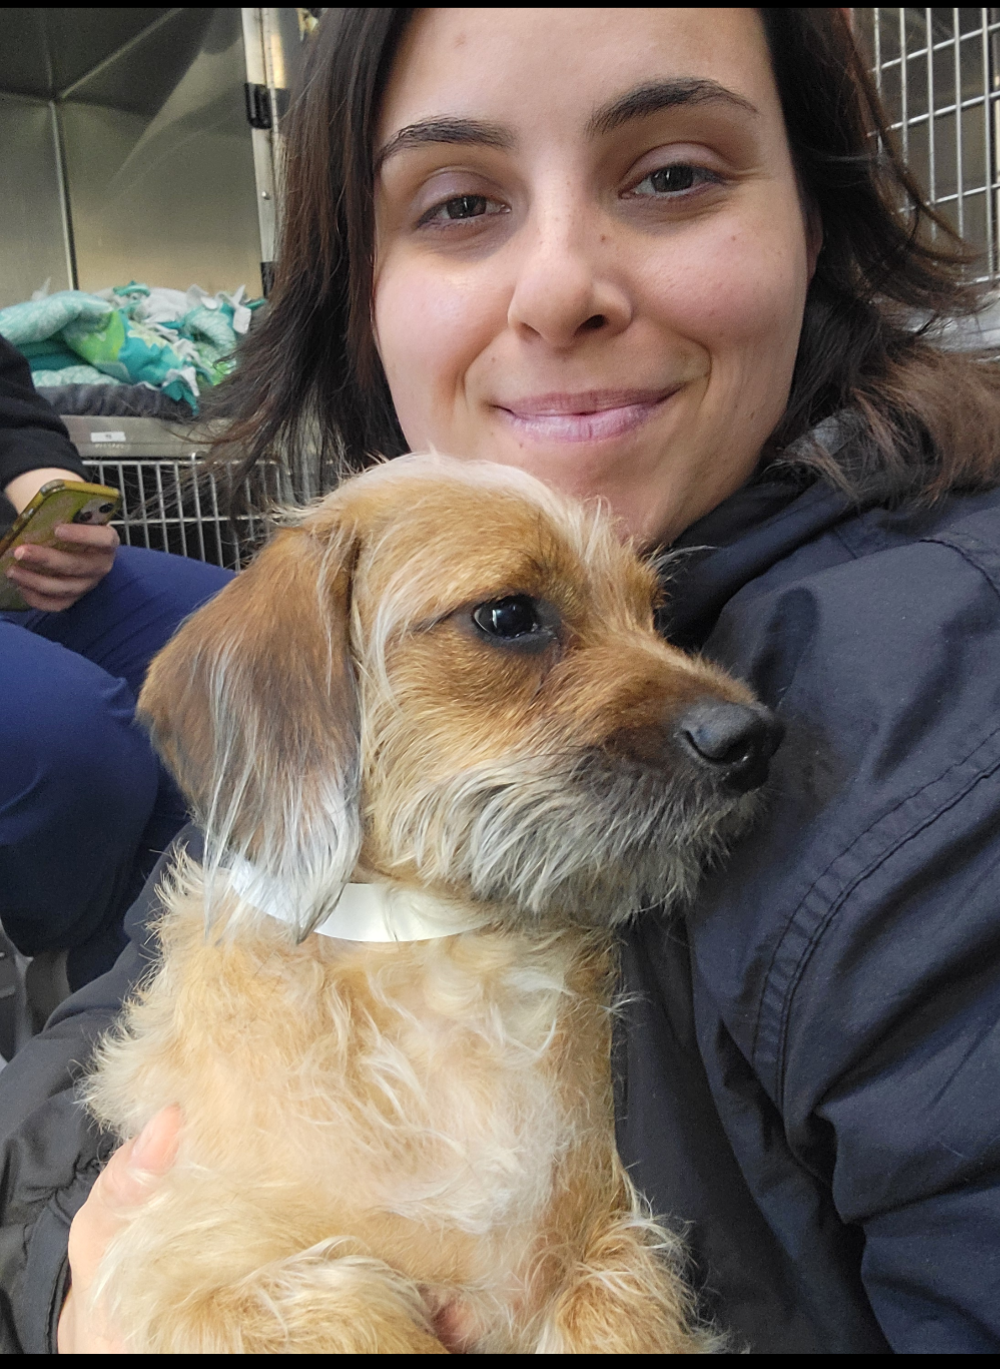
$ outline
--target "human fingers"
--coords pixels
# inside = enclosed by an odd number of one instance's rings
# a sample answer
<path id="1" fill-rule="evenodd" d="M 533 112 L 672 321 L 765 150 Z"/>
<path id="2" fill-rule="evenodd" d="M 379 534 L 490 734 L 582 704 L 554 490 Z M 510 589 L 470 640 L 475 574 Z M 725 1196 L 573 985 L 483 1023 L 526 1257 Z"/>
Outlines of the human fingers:
<path id="1" fill-rule="evenodd" d="M 80 574 L 81 567 L 104 565 L 110 568 L 119 544 L 118 535 L 113 528 L 85 528 L 77 529 L 67 525 L 61 525 L 54 531 L 59 540 L 57 544 L 26 544 L 16 548 L 13 554 L 13 563 L 44 573 L 70 575 Z"/>
<path id="2" fill-rule="evenodd" d="M 71 1283 L 58 1323 L 57 1342 L 59 1353 L 124 1353 L 124 1339 L 107 1321 L 103 1307 L 91 1298 L 90 1292 L 108 1244 L 125 1225 L 131 1212 L 151 1195 L 158 1181 L 174 1164 L 182 1121 L 180 1109 L 172 1106 L 155 1115 L 136 1139 L 125 1143 L 110 1159 L 71 1225 L 68 1250 Z"/>
<path id="3" fill-rule="evenodd" d="M 91 1259 L 97 1242 L 97 1259 L 103 1254 L 104 1246 L 122 1225 L 123 1215 L 146 1198 L 157 1179 L 170 1170 L 175 1160 L 182 1119 L 180 1108 L 174 1105 L 162 1110 L 149 1121 L 137 1137 L 124 1143 L 111 1158 L 99 1176 L 86 1202 L 71 1227 L 70 1244 L 71 1267 L 77 1276 L 77 1262 L 82 1254 L 87 1274 L 92 1277 Z M 82 1226 L 78 1227 L 80 1216 L 89 1209 L 89 1213 Z"/>
<path id="4" fill-rule="evenodd" d="M 67 550 L 54 547 L 26 546 L 15 549 L 12 560 L 13 566 L 42 574 L 59 577 L 74 577 L 84 574 L 88 575 L 102 567 L 105 574 L 114 561 L 115 548 L 83 548 Z"/>
<path id="5" fill-rule="evenodd" d="M 71 549 L 29 544 L 14 551 L 14 563 L 7 575 L 19 586 L 26 601 L 31 607 L 48 611 L 60 611 L 67 608 L 96 585 L 111 570 L 118 544 L 117 532 L 109 528 L 84 528 L 78 530 L 87 535 L 85 542 L 78 541 Z M 70 525 L 61 525 L 56 533 L 75 532 Z"/>
<path id="6" fill-rule="evenodd" d="M 117 531 L 110 525 L 92 525 L 71 523 L 57 525 L 53 531 L 60 542 L 106 550 L 116 548 L 121 543 Z"/>
<path id="7" fill-rule="evenodd" d="M 31 608 L 52 612 L 62 611 L 68 608 L 98 583 L 105 572 L 87 574 L 73 577 L 41 575 L 18 566 L 8 571 L 8 579 L 18 585 L 25 601 Z"/>

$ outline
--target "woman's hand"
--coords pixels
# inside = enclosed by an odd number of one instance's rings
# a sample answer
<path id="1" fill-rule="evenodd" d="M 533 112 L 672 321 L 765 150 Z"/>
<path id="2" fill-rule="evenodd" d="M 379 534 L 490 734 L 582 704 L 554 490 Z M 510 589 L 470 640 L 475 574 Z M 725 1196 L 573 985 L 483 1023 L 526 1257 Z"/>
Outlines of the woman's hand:
<path id="1" fill-rule="evenodd" d="M 95 586 L 111 569 L 119 542 L 118 534 L 112 527 L 60 524 L 54 529 L 62 547 L 26 545 L 14 552 L 15 565 L 8 570 L 8 578 L 20 588 L 23 597 L 31 608 L 53 612 L 64 611 Z M 55 468 L 42 468 L 26 472 L 9 482 L 4 492 L 19 514 L 42 486 L 54 479 L 77 479 L 71 471 Z"/>
<path id="2" fill-rule="evenodd" d="M 111 526 L 90 526 L 78 524 L 58 524 L 54 530 L 62 547 L 25 544 L 14 552 L 14 564 L 8 572 L 8 579 L 18 585 L 24 599 L 31 608 L 53 612 L 63 611 L 96 586 L 112 567 L 119 540 L 117 532 Z"/>
<path id="3" fill-rule="evenodd" d="M 128 1353 L 119 1330 L 107 1324 L 101 1303 L 92 1305 L 89 1293 L 108 1243 L 125 1226 L 128 1213 L 148 1197 L 175 1160 L 182 1117 L 179 1107 L 168 1107 L 152 1118 L 137 1138 L 124 1144 L 112 1157 L 71 1226 L 69 1240 L 69 1260 L 71 1283 L 59 1320 L 57 1336 L 58 1352 L 91 1354 Z"/>

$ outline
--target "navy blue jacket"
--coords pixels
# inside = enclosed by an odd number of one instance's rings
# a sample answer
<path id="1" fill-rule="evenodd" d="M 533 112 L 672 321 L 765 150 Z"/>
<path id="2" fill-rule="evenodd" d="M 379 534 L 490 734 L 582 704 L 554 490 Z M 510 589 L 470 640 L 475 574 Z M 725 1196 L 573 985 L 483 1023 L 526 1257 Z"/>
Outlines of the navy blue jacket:
<path id="1" fill-rule="evenodd" d="M 685 923 L 648 921 L 636 927 L 625 949 L 625 984 L 636 995 L 621 1045 L 620 1149 L 656 1209 L 689 1219 L 699 1267 L 720 1318 L 760 1352 L 995 1352 L 1000 1341 L 1000 494 L 955 498 L 928 514 L 848 511 L 842 498 L 819 484 L 790 500 L 777 487 L 748 487 L 686 534 L 684 543 L 708 544 L 673 582 L 670 632 L 750 681 L 789 729 L 774 764 L 769 815 L 706 885 Z"/>
<path id="2" fill-rule="evenodd" d="M 665 630 L 747 678 L 787 723 L 787 739 L 775 759 L 770 812 L 709 878 L 687 917 L 645 918 L 624 939 L 623 980 L 629 995 L 615 1046 L 620 1150 L 656 1210 L 687 1224 L 703 1301 L 740 1344 L 762 1353 L 983 1352 L 1000 1348 L 1000 915 L 1000 493 L 952 498 L 925 514 L 855 509 L 827 487 L 757 483 L 742 490 L 684 535 L 685 556 L 675 563 Z M 0 1254 L 0 1332 L 9 1350 L 49 1351 L 62 1295 L 67 1229 L 112 1141 L 95 1135 L 72 1096 L 71 1079 L 151 953 L 143 938 L 156 899 L 148 890 L 128 918 L 134 939 L 113 972 L 76 994 L 0 1076 L 0 1137 L 4 1143 Z"/>

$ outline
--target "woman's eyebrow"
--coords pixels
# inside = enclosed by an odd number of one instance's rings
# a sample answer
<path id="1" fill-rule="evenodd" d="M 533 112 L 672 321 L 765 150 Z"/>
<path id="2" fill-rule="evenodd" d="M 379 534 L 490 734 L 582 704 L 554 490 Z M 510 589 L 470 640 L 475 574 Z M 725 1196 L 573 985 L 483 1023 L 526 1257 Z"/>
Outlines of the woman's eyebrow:
<path id="1" fill-rule="evenodd" d="M 625 123 L 673 107 L 695 104 L 716 102 L 730 105 L 744 112 L 756 115 L 760 112 L 751 102 L 712 79 L 679 78 L 642 84 L 598 109 L 589 120 L 588 133 L 592 136 L 607 134 Z"/>
<path id="2" fill-rule="evenodd" d="M 701 103 L 724 103 L 754 115 L 759 112 L 752 103 L 711 79 L 680 78 L 642 84 L 598 109 L 589 119 L 587 131 L 590 137 L 606 134 L 625 123 L 673 107 Z M 440 116 L 405 126 L 396 132 L 374 156 L 375 175 L 390 157 L 401 151 L 431 144 L 465 144 L 509 150 L 515 146 L 516 139 L 512 131 L 501 124 L 459 117 Z"/>
<path id="3" fill-rule="evenodd" d="M 396 132 L 376 154 L 374 162 L 374 171 L 376 175 L 389 157 L 402 150 L 436 143 L 476 145 L 508 150 L 514 146 L 514 137 L 511 131 L 500 125 L 482 121 L 451 117 L 438 117 L 406 126 Z"/>

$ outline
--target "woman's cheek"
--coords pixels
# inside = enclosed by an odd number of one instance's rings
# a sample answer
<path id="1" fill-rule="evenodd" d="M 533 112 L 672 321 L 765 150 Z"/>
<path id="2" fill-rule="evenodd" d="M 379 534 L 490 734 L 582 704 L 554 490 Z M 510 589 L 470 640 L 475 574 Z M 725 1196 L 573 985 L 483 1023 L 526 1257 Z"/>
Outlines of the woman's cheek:
<path id="1" fill-rule="evenodd" d="M 700 344 L 719 362 L 732 352 L 753 348 L 762 364 L 791 347 L 794 354 L 805 297 L 804 272 L 795 258 L 803 252 L 799 244 L 789 242 L 765 252 L 749 241 L 749 235 L 731 233 L 709 253 L 703 249 L 687 258 L 676 257 L 657 280 L 651 281 L 650 297 L 661 300 L 660 317 L 669 329 Z"/>
<path id="2" fill-rule="evenodd" d="M 796 190 L 770 179 L 753 184 L 721 214 L 693 220 L 683 231 L 668 235 L 646 262 L 646 298 L 677 331 L 710 347 L 713 352 L 765 340 L 768 352 L 786 343 L 789 329 L 796 336 L 810 276 L 805 221 Z"/>
<path id="3" fill-rule="evenodd" d="M 493 316 L 498 313 L 501 330 L 506 316 L 494 300 L 497 292 L 471 273 L 441 273 L 426 271 L 413 264 L 395 270 L 388 264 L 378 275 L 375 297 L 375 327 L 377 346 L 398 416 L 409 445 L 415 449 L 433 443 L 447 447 L 457 407 L 462 402 L 464 378 L 469 368 L 488 346 L 498 327 Z"/>

